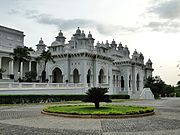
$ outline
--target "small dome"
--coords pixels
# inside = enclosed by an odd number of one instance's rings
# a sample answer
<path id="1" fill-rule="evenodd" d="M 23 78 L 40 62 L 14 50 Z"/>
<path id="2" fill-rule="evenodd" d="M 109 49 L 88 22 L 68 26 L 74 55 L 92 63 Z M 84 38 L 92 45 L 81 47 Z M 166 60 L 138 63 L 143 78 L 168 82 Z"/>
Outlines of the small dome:
<path id="1" fill-rule="evenodd" d="M 107 39 L 105 44 L 107 48 L 108 46 L 109 48 L 109 44 Z"/>
<path id="2" fill-rule="evenodd" d="M 116 43 L 113 38 L 112 44 L 116 44 Z"/>
<path id="3" fill-rule="evenodd" d="M 44 44 L 44 41 L 42 40 L 42 36 L 40 40 L 39 39 L 39 44 Z"/>
<path id="4" fill-rule="evenodd" d="M 133 55 L 137 55 L 138 54 L 136 48 L 135 51 L 134 50 Z"/>
<path id="5" fill-rule="evenodd" d="M 85 38 L 86 36 L 84 32 L 84 30 L 82 30 L 81 37 Z"/>
<path id="6" fill-rule="evenodd" d="M 81 29 L 80 31 L 79 26 L 77 30 L 76 29 L 76 34 L 81 34 Z"/>
<path id="7" fill-rule="evenodd" d="M 51 46 L 55 46 L 60 45 L 60 42 L 59 41 L 55 41 L 53 42 L 52 42 Z"/>
<path id="8" fill-rule="evenodd" d="M 92 38 L 92 35 L 89 30 L 88 38 Z"/>
<path id="9" fill-rule="evenodd" d="M 63 36 L 63 34 L 61 30 L 60 31 L 58 35 L 61 37 Z"/>
<path id="10" fill-rule="evenodd" d="M 96 46 L 99 47 L 100 45 L 99 41 L 98 41 Z"/>

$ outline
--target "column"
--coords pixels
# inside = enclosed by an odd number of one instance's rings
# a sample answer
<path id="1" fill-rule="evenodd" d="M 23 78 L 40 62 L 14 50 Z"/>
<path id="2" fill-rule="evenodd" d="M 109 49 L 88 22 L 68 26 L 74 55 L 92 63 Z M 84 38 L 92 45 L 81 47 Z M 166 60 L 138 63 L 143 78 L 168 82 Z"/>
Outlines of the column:
<path id="1" fill-rule="evenodd" d="M 14 74 L 14 70 L 13 72 L 14 66 L 14 62 L 15 61 L 11 60 L 9 62 L 9 74 Z"/>
<path id="2" fill-rule="evenodd" d="M 9 62 L 9 77 L 10 79 L 14 79 L 14 62 L 15 61 L 11 60 Z"/>
<path id="3" fill-rule="evenodd" d="M 23 74 L 23 62 L 21 62 L 20 69 L 20 77 L 22 80 Z"/>
<path id="4" fill-rule="evenodd" d="M 29 73 L 31 70 L 31 61 L 29 61 Z"/>
<path id="5" fill-rule="evenodd" d="M 36 71 L 37 75 L 36 79 L 39 80 L 39 71 L 38 73 L 39 69 L 39 66 L 37 61 L 36 63 Z"/>

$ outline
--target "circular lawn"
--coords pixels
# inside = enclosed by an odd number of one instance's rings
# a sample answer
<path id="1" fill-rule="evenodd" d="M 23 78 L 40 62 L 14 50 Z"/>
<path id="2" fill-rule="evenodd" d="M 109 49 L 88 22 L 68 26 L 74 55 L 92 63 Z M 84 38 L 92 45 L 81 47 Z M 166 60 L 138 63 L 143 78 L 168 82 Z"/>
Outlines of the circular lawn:
<path id="1" fill-rule="evenodd" d="M 113 105 L 103 105 L 99 108 L 97 109 L 93 106 L 95 105 L 67 105 L 63 106 L 54 106 L 48 107 L 43 109 L 42 113 L 47 114 L 59 116 L 71 117 L 94 118 L 111 118 L 116 117 L 114 118 L 130 117 L 134 117 L 145 116 L 154 114 L 154 108 L 150 107 L 135 106 L 131 106 Z"/>

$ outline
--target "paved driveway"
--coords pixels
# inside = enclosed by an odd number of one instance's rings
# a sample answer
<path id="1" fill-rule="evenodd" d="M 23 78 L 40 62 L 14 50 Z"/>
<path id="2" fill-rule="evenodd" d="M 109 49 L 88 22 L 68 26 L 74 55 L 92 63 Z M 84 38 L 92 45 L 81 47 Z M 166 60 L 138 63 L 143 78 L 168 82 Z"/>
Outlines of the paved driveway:
<path id="1" fill-rule="evenodd" d="M 50 135 L 48 134 L 59 135 L 180 135 L 180 98 L 167 98 L 169 99 L 155 100 L 151 100 L 131 101 L 119 103 L 114 104 L 136 105 L 140 105 L 151 106 L 155 107 L 156 115 L 138 118 L 118 119 L 89 119 L 69 118 L 59 117 L 44 115 L 40 113 L 43 107 L 48 105 L 27 105 L 5 106 L 0 106 L 0 135 L 31 135 Z"/>

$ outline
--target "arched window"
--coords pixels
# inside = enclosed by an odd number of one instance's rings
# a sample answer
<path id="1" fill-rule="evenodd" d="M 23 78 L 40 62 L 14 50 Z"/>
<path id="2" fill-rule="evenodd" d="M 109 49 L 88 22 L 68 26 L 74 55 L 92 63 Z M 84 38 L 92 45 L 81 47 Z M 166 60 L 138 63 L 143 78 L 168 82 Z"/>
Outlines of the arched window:
<path id="1" fill-rule="evenodd" d="M 90 83 L 91 77 L 91 70 L 89 68 L 87 76 L 87 83 Z"/>
<path id="2" fill-rule="evenodd" d="M 103 83 L 104 82 L 103 77 L 104 79 L 104 72 L 102 68 L 99 73 L 99 83 Z"/>
<path id="3" fill-rule="evenodd" d="M 137 91 L 139 91 L 139 82 L 140 78 L 139 80 L 139 74 L 137 74 L 136 81 Z"/>
<path id="4" fill-rule="evenodd" d="M 115 86 L 115 75 L 113 75 L 113 86 Z"/>
<path id="5" fill-rule="evenodd" d="M 125 77 L 121 76 L 121 88 L 124 88 L 124 78 Z"/>
<path id="6" fill-rule="evenodd" d="M 129 75 L 129 88 L 131 91 L 131 75 Z"/>
<path id="7" fill-rule="evenodd" d="M 116 79 L 116 84 L 118 88 L 119 85 L 118 80 L 119 82 L 118 76 L 117 74 Z"/>
<path id="8" fill-rule="evenodd" d="M 63 83 L 63 77 L 62 72 L 59 68 L 55 68 L 52 73 L 53 77 L 53 83 Z"/>
<path id="9" fill-rule="evenodd" d="M 76 69 L 74 69 L 73 74 L 73 83 L 79 83 L 79 71 Z"/>

